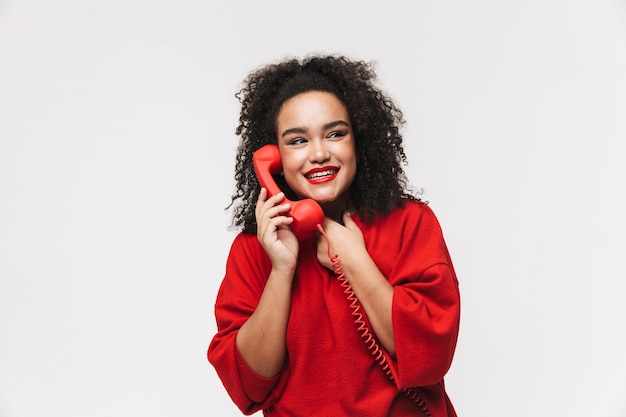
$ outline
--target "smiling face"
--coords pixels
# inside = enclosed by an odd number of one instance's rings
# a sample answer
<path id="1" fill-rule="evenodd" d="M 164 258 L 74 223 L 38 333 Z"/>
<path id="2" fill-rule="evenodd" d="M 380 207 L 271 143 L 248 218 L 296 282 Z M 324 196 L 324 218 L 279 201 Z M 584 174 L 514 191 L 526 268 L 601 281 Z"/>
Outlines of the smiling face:
<path id="1" fill-rule="evenodd" d="M 312 198 L 319 202 L 328 217 L 338 218 L 347 207 L 349 199 L 349 188 L 356 174 L 357 165 L 354 138 L 347 109 L 339 99 L 331 93 L 319 91 L 310 91 L 294 96 L 283 103 L 277 117 L 276 124 L 277 137 L 283 168 L 283 174 L 288 185 L 299 197 Z"/>

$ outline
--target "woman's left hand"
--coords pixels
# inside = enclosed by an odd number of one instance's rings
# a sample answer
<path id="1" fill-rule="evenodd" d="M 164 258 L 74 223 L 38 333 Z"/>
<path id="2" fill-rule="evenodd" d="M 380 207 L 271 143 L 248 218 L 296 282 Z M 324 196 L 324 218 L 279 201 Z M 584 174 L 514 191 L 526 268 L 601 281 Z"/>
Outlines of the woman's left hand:
<path id="1" fill-rule="evenodd" d="M 337 222 L 330 219 L 325 219 L 323 228 L 329 239 L 331 245 L 330 252 L 331 256 L 338 255 L 342 271 L 348 279 L 351 287 L 364 310 L 374 331 L 382 346 L 390 353 L 395 353 L 395 345 L 392 321 L 392 312 L 393 288 L 386 278 L 378 268 L 367 250 L 362 232 L 352 218 L 349 213 L 344 213 L 343 218 L 344 226 Z M 317 257 L 320 263 L 327 268 L 334 270 L 333 264 L 329 257 L 328 250 L 328 243 L 324 235 L 319 236 L 317 246 Z"/>
<path id="2" fill-rule="evenodd" d="M 366 249 L 362 232 L 352 218 L 349 212 L 344 212 L 343 217 L 344 225 L 328 218 L 325 219 L 323 227 L 324 231 L 328 237 L 331 244 L 331 256 L 337 254 L 343 265 L 348 265 L 354 260 L 358 259 L 363 256 L 369 256 Z M 320 234 L 317 245 L 317 257 L 320 263 L 327 268 L 334 269 L 328 251 L 328 243 L 326 238 Z"/>

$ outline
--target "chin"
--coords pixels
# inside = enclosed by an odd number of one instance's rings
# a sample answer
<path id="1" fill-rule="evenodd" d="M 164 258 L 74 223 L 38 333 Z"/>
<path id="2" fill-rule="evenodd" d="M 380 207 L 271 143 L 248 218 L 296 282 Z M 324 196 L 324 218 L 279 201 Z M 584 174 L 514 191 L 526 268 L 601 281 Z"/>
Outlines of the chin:
<path id="1" fill-rule="evenodd" d="M 320 204 L 331 204 L 337 201 L 339 199 L 338 198 L 334 196 L 330 197 L 326 197 L 322 196 L 323 197 L 317 197 L 313 196 L 309 198 L 311 198 Z"/>

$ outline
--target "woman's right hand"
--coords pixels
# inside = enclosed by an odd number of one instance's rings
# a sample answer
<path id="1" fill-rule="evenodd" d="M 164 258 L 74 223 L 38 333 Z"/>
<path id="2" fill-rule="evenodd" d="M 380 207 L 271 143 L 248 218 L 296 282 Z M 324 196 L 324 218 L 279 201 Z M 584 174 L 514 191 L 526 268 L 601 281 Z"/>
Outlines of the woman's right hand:
<path id="1" fill-rule="evenodd" d="M 289 271 L 289 275 L 293 276 L 297 262 L 299 247 L 298 241 L 293 231 L 290 226 L 293 222 L 293 218 L 286 215 L 290 208 L 290 203 L 280 204 L 284 197 L 283 193 L 277 194 L 268 198 L 267 190 L 263 187 L 260 192 L 257 202 L 255 213 L 257 224 L 257 237 L 266 252 L 271 260 L 273 269 Z"/>

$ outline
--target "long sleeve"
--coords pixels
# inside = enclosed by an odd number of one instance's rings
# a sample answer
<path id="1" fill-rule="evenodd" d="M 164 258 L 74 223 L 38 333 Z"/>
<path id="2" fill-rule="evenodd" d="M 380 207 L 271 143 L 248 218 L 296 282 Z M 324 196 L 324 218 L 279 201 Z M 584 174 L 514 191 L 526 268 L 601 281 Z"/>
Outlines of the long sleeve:
<path id="1" fill-rule="evenodd" d="M 458 336 L 460 315 L 460 299 L 457 278 L 437 219 L 427 205 L 413 202 L 397 213 L 400 218 L 396 217 L 384 219 L 374 228 L 363 227 L 367 247 L 375 262 L 393 286 L 392 318 L 396 351 L 391 358 L 391 369 L 398 388 L 421 387 L 440 383 L 451 364 Z"/>
<path id="2" fill-rule="evenodd" d="M 211 341 L 207 354 L 209 362 L 213 365 L 231 398 L 244 414 L 251 414 L 266 407 L 280 395 L 289 373 L 287 364 L 280 374 L 272 378 L 267 378 L 257 374 L 249 367 L 237 349 L 235 339 L 239 329 L 255 310 L 271 268 L 270 262 L 255 236 L 240 234 L 234 239 L 226 265 L 226 275 L 220 287 L 215 306 L 215 313 L 218 331 Z"/>

